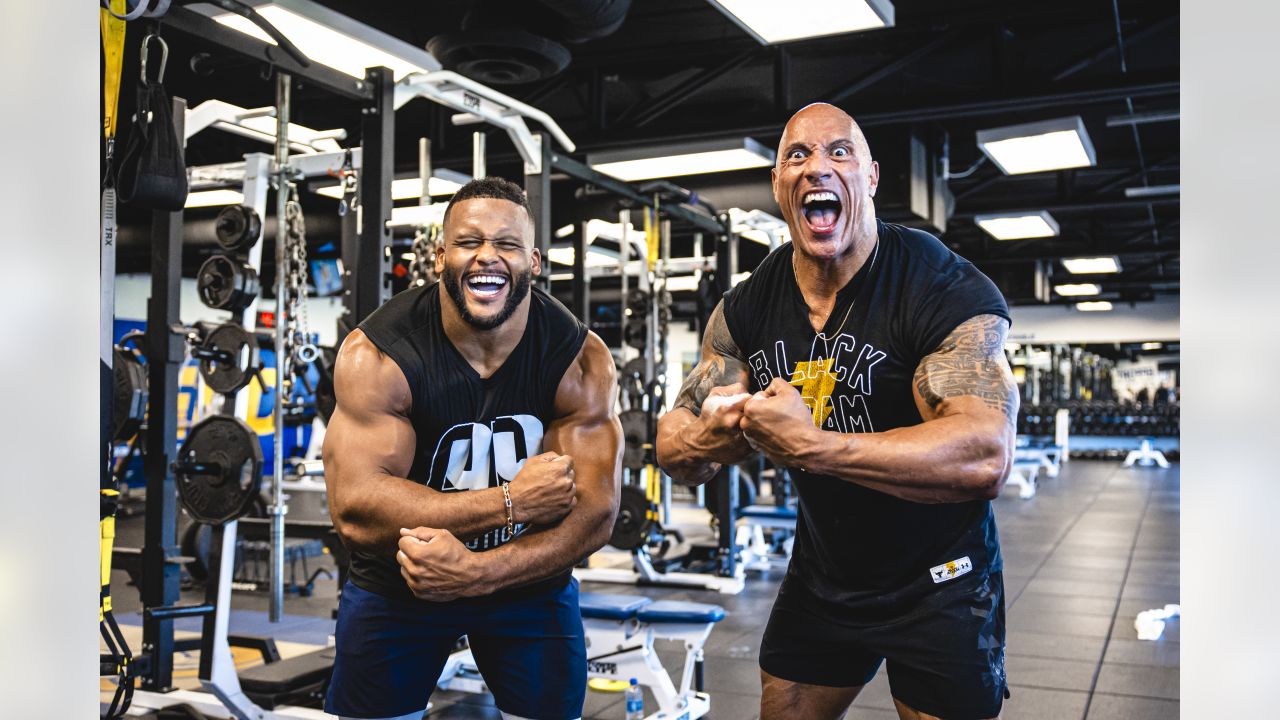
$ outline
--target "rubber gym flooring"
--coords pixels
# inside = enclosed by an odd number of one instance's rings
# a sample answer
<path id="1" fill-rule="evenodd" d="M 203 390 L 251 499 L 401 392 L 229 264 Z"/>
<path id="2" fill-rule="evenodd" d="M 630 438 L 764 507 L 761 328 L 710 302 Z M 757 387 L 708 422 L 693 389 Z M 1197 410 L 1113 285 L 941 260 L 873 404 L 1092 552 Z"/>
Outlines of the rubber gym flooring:
<path id="1" fill-rule="evenodd" d="M 1159 641 L 1139 641 L 1132 622 L 1140 611 L 1179 602 L 1179 469 L 1123 469 L 1118 462 L 1076 460 L 1065 464 L 1058 479 L 1042 479 L 1036 497 L 1024 501 L 1010 488 L 995 503 L 1004 554 L 1008 614 L 1007 673 L 1012 693 L 1002 716 L 1007 720 L 1162 720 L 1179 715 L 1179 619 L 1169 621 Z M 706 646 L 705 687 L 711 695 L 712 718 L 747 720 L 757 719 L 760 687 L 756 660 L 765 622 L 785 568 L 778 562 L 767 574 L 749 574 L 745 590 L 736 596 L 710 592 L 584 583 L 582 589 L 721 604 L 729 614 L 712 632 Z M 332 630 L 335 583 L 321 579 L 312 598 L 287 597 L 285 622 L 273 625 L 266 621 L 266 595 L 234 594 L 231 631 L 275 636 L 285 657 L 324 642 Z M 488 698 L 465 694 L 436 692 L 429 718 L 497 720 L 500 716 Z M 846 718 L 873 720 L 896 719 L 884 671 L 858 697 Z M 113 572 L 113 591 L 121 623 L 137 624 L 138 597 L 123 572 Z M 622 695 L 588 691 L 584 717 L 617 720 L 623 717 Z M 142 517 L 122 518 L 119 533 L 121 545 L 141 543 Z M 662 662 L 675 679 L 684 656 L 676 647 L 657 645 Z M 706 539 L 706 521 L 681 528 L 689 540 Z M 133 648 L 138 646 L 140 631 L 126 627 Z M 183 601 L 201 600 L 200 591 L 186 591 Z M 177 680 L 184 687 L 194 686 L 194 676 Z M 193 658 L 182 658 L 180 665 L 194 667 Z M 191 622 L 178 625 L 179 630 L 198 628 Z M 261 662 L 246 652 L 243 663 Z M 645 709 L 657 708 L 649 697 Z"/>

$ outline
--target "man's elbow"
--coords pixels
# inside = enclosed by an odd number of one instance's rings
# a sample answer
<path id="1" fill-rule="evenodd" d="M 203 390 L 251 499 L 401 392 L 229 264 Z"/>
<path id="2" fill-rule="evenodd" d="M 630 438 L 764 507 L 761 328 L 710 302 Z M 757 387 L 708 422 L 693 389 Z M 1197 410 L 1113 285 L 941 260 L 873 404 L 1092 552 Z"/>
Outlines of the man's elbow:
<path id="1" fill-rule="evenodd" d="M 974 495 L 976 499 L 993 500 L 999 496 L 1011 469 L 1012 451 L 1008 443 L 994 440 L 986 444 L 976 458 L 968 464 L 966 481 L 965 485 Z"/>
<path id="2" fill-rule="evenodd" d="M 371 550 L 377 545 L 378 539 L 369 524 L 363 520 L 359 513 L 348 505 L 333 505 L 331 509 L 331 518 L 333 522 L 334 529 L 346 548 L 350 550 Z"/>
<path id="3" fill-rule="evenodd" d="M 594 553 L 604 547 L 611 537 L 616 520 L 617 510 L 616 503 L 608 501 L 590 509 L 591 517 L 590 526 L 591 530 L 584 547 L 584 557 Z"/>

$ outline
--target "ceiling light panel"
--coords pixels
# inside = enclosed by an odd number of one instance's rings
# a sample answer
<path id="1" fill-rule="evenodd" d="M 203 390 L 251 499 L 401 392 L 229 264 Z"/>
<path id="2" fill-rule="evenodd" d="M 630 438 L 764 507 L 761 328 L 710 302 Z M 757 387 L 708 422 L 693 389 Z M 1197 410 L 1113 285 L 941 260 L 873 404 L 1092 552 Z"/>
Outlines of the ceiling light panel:
<path id="1" fill-rule="evenodd" d="M 1067 271 L 1073 274 L 1092 274 L 1117 273 L 1121 270 L 1118 257 L 1114 256 L 1105 256 L 1101 257 L 1068 258 L 1060 261 Z"/>
<path id="2" fill-rule="evenodd" d="M 244 200 L 243 194 L 238 191 L 223 189 L 192 192 L 188 193 L 185 207 L 190 208 L 222 206 L 242 204 Z"/>
<path id="3" fill-rule="evenodd" d="M 1055 119 L 979 131 L 976 138 L 979 148 L 1006 174 L 1021 174 L 1096 165 L 1096 154 L 1082 120 L 1078 115 Z"/>
<path id="4" fill-rule="evenodd" d="M 421 178 L 403 178 L 393 180 L 391 190 L 393 200 L 400 200 L 421 198 Z M 456 193 L 462 184 L 453 179 L 442 178 L 437 174 L 429 179 L 428 188 L 431 196 L 447 196 Z M 343 187 L 339 185 L 331 185 L 314 190 L 318 194 L 337 199 L 342 197 Z"/>
<path id="5" fill-rule="evenodd" d="M 1108 301 L 1089 301 L 1076 303 L 1076 309 L 1083 312 L 1100 312 L 1111 311 L 1113 308 L 1112 303 Z"/>
<path id="6" fill-rule="evenodd" d="M 763 44 L 775 44 L 817 37 L 890 27 L 894 26 L 894 5 L 888 0 L 786 0 L 709 0 L 709 2 Z"/>
<path id="7" fill-rule="evenodd" d="M 1057 236 L 1059 232 L 1059 226 L 1055 219 L 1046 211 L 1040 211 L 1033 213 L 1024 213 L 993 215 L 980 215 L 975 217 L 975 222 L 986 232 L 999 240 L 1013 240 Z"/>
<path id="8" fill-rule="evenodd" d="M 776 154 L 751 138 L 741 138 L 597 153 L 588 156 L 588 164 L 596 170 L 624 181 L 633 181 L 755 168 L 773 167 Z"/>
<path id="9" fill-rule="evenodd" d="M 1096 295 L 1100 293 L 1101 289 L 1099 285 L 1090 283 L 1082 284 L 1067 284 L 1057 285 L 1053 288 L 1057 294 L 1064 296 L 1083 296 Z"/>
<path id="10" fill-rule="evenodd" d="M 278 29 L 310 59 L 356 78 L 363 79 L 367 67 L 385 66 L 392 70 L 396 80 L 412 72 L 424 72 L 440 69 L 440 64 L 428 52 L 316 3 L 305 0 L 274 0 L 266 3 L 252 3 L 263 18 Z M 213 15 L 217 22 L 269 44 L 275 44 L 274 40 L 245 17 L 230 13 Z"/>

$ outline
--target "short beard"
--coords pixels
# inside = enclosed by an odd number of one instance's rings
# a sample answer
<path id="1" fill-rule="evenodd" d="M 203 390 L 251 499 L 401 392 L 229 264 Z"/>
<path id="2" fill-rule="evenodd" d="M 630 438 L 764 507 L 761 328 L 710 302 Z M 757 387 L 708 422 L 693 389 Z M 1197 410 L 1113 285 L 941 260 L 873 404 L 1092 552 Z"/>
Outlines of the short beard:
<path id="1" fill-rule="evenodd" d="M 452 271 L 446 268 L 441 277 L 444 287 L 453 301 L 462 319 L 471 326 L 479 330 L 491 330 L 500 326 L 510 318 L 530 290 L 532 273 L 527 271 L 513 276 L 511 280 L 511 289 L 503 306 L 495 315 L 485 318 L 477 317 L 469 311 L 459 272 Z"/>

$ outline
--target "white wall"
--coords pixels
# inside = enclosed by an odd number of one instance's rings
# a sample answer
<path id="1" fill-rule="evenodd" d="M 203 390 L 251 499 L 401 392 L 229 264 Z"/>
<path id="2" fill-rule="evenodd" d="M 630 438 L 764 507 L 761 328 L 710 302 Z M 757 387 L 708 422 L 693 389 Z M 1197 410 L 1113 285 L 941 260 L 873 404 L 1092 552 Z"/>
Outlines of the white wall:
<path id="1" fill-rule="evenodd" d="M 1158 341 L 1176 341 L 1180 340 L 1179 302 L 1175 300 L 1139 303 L 1134 307 L 1116 301 L 1111 312 L 1079 312 L 1072 306 L 1021 306 L 1010 308 L 1013 322 L 1008 340 L 1025 343 L 1096 343 Z"/>
<path id="2" fill-rule="evenodd" d="M 115 317 L 122 319 L 145 321 L 147 304 L 151 288 L 151 277 L 146 274 L 126 274 L 116 276 L 115 297 Z M 307 302 L 308 325 L 311 332 L 318 333 L 321 345 L 333 345 L 336 341 L 336 322 L 344 309 L 339 297 L 320 298 L 310 298 Z M 229 313 L 209 308 L 202 303 L 197 292 L 195 279 L 183 278 L 180 284 L 180 322 L 188 325 L 201 321 L 224 322 L 229 319 Z M 274 309 L 274 300 L 261 307 L 261 311 Z"/>

